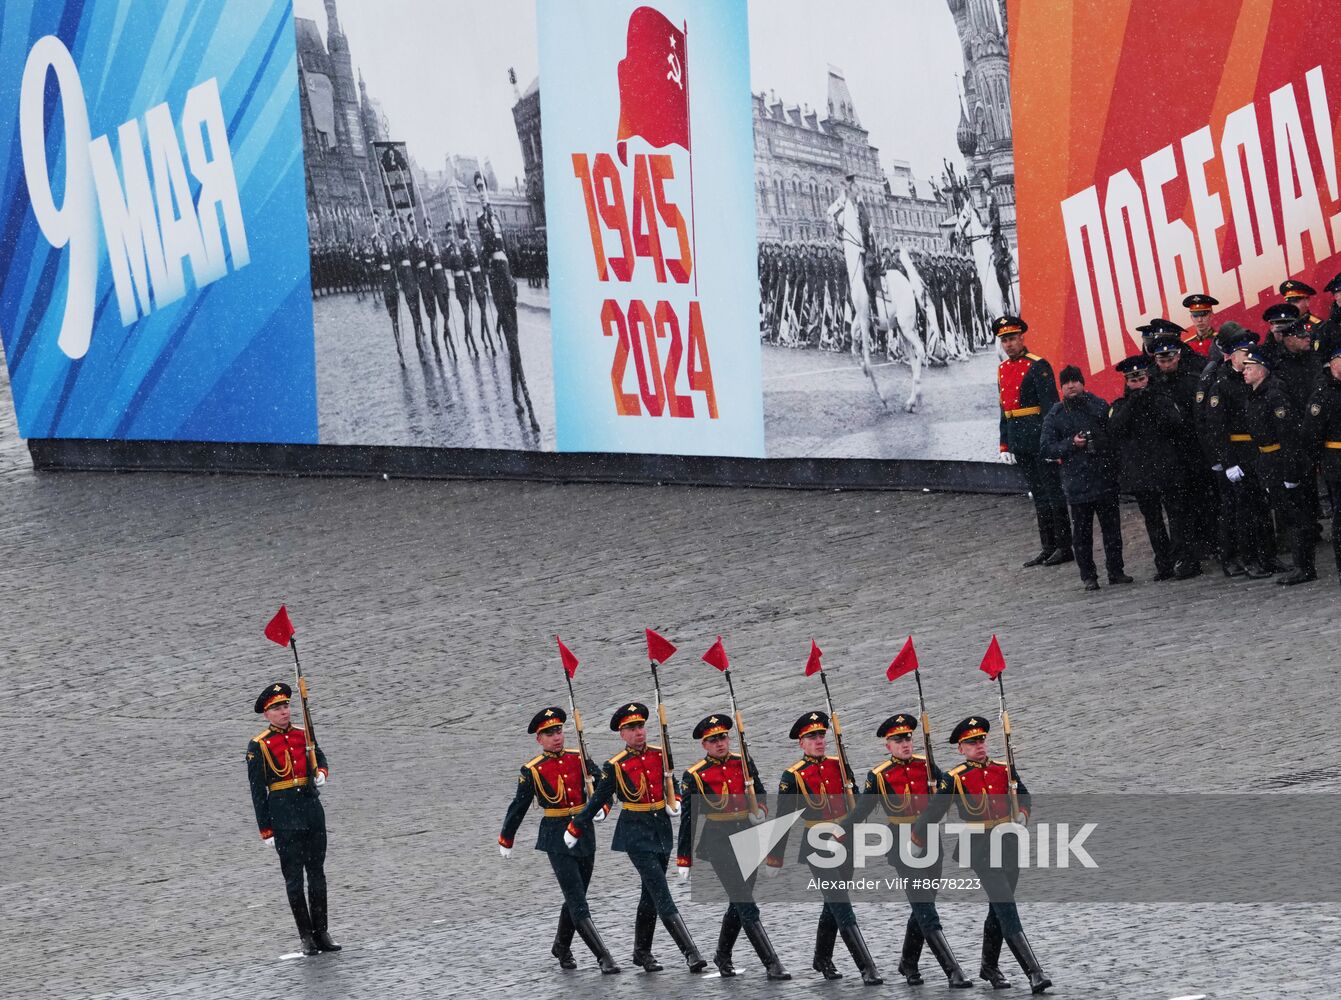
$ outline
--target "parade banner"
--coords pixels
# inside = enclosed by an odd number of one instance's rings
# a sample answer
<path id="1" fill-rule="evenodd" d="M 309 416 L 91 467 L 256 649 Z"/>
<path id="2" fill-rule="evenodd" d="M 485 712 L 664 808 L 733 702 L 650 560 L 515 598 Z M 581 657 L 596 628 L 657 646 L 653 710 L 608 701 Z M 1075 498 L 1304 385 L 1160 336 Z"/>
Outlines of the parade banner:
<path id="1" fill-rule="evenodd" d="M 1260 331 L 1262 309 L 1280 301 L 1279 283 L 1295 277 L 1320 290 L 1341 268 L 1341 191 L 1338 187 L 1336 109 L 1341 103 L 1341 26 L 1309 0 L 1157 0 L 1078 5 L 1062 0 L 1030 0 L 1011 4 L 1015 115 L 1020 145 L 1019 229 L 1031 348 L 1059 366 L 1074 363 L 1090 376 L 1090 388 L 1108 397 L 1120 393 L 1121 380 L 1112 365 L 1142 348 L 1137 326 L 1161 316 L 1189 326 L 1183 297 L 1200 291 L 1216 298 L 1214 326 L 1231 319 Z M 1320 318 L 1328 315 L 1330 296 L 1320 295 L 1305 304 Z"/>
<path id="2" fill-rule="evenodd" d="M 650 5 L 625 0 L 541 3 L 545 167 L 554 319 L 556 411 L 560 450 L 764 456 L 754 271 L 754 205 L 750 147 L 747 20 L 745 0 L 678 0 Z"/>
<path id="3" fill-rule="evenodd" d="M 0 164 L 0 201 L 5 219 L 0 241 L 0 324 L 21 434 L 26 437 L 126 438 L 315 443 L 317 436 L 315 386 L 294 42 L 289 4 L 270 0 L 208 0 L 147 10 L 131 1 L 17 0 L 0 8 L 0 143 L 8 152 Z"/>

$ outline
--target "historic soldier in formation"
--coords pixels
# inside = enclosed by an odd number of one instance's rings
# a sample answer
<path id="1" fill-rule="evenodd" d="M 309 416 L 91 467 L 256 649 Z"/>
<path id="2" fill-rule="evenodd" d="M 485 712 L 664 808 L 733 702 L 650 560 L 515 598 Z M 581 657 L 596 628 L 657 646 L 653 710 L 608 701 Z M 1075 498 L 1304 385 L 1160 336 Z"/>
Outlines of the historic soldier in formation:
<path id="1" fill-rule="evenodd" d="M 1003 459 L 1019 465 L 1030 490 L 1035 508 L 1041 547 L 1038 555 L 1024 563 L 1026 567 L 1042 565 L 1055 566 L 1072 560 L 1072 535 L 1057 464 L 1044 459 L 1040 452 L 1040 436 L 1044 417 L 1060 399 L 1052 368 L 1047 360 L 1029 352 L 1024 340 L 1028 325 L 1022 318 L 1002 315 L 993 322 L 992 329 L 1006 355 L 998 369 L 1000 416 L 1000 451 Z"/>
<path id="2" fill-rule="evenodd" d="M 926 757 L 914 752 L 913 735 L 918 725 L 916 718 L 909 713 L 898 713 L 885 720 L 877 730 L 877 737 L 885 741 L 889 756 L 869 771 L 856 817 L 859 822 L 878 807 L 882 810 L 887 822 L 897 828 L 913 823 L 928 805 L 929 799 L 944 776 Z M 967 988 L 973 985 L 963 972 L 944 935 L 935 903 L 935 889 L 913 889 L 915 881 L 940 879 L 942 872 L 941 858 L 928 868 L 913 868 L 902 859 L 897 836 L 888 858 L 904 879 L 911 912 L 905 928 L 898 972 L 910 986 L 924 983 L 919 971 L 919 961 L 924 941 L 929 946 L 946 975 L 950 988 Z"/>
<path id="3" fill-rule="evenodd" d="M 813 711 L 801 716 L 791 728 L 789 738 L 798 741 L 803 757 L 783 773 L 779 783 L 780 801 L 793 802 L 804 811 L 803 821 L 807 829 L 823 823 L 847 824 L 857 803 L 850 791 L 855 784 L 853 773 L 844 767 L 839 758 L 826 753 L 830 718 L 825 712 Z M 883 982 L 865 941 L 846 891 L 841 888 L 824 888 L 823 895 L 825 900 L 818 923 L 812 968 L 828 979 L 842 978 L 832 961 L 836 938 L 840 933 L 866 985 L 878 985 Z M 829 885 L 851 879 L 852 871 L 851 854 L 839 867 L 827 869 L 815 865 L 803 837 L 798 857 L 809 865 L 814 876 Z M 773 869 L 782 867 L 787 837 L 783 836 L 766 857 L 766 864 Z"/>
<path id="4" fill-rule="evenodd" d="M 416 229 L 411 242 L 419 295 L 428 323 L 428 337 L 438 364 L 441 365 L 441 353 L 437 343 L 437 321 L 436 292 L 433 281 L 433 266 L 436 256 L 436 246 L 429 235 L 421 237 Z M 426 233 L 431 235 L 431 222 L 425 217 Z M 420 350 L 424 360 L 427 360 L 427 352 L 420 343 Z"/>
<path id="5" fill-rule="evenodd" d="M 411 228 L 407 217 L 405 229 L 398 228 L 392 235 L 391 248 L 396 267 L 401 292 L 405 300 L 415 337 L 416 346 L 421 360 L 424 360 L 422 318 L 419 307 L 419 288 L 417 276 L 417 259 L 418 249 L 417 240 L 411 242 L 404 233 Z"/>
<path id="6" fill-rule="evenodd" d="M 748 770 L 739 753 L 730 751 L 729 734 L 733 727 L 731 717 L 723 712 L 702 719 L 692 733 L 701 744 L 706 755 L 686 769 L 680 784 L 683 794 L 678 843 L 677 860 L 680 876 L 686 878 L 695 858 L 709 864 L 728 897 L 728 908 L 723 917 L 713 961 L 724 978 L 737 975 L 732 959 L 733 948 L 742 928 L 771 980 L 786 980 L 791 978 L 781 963 L 763 925 L 753 895 L 756 874 L 743 879 L 730 840 L 731 836 L 766 818 L 765 788 L 753 760 L 748 761 Z M 759 810 L 751 814 L 746 793 L 747 782 L 753 789 Z M 692 842 L 695 816 L 703 820 L 696 845 Z"/>
<path id="7" fill-rule="evenodd" d="M 259 694 L 253 710 L 265 716 L 268 726 L 249 741 L 245 752 L 250 792 L 261 839 L 277 850 L 289 902 L 305 955 L 341 950 L 328 933 L 327 883 L 324 868 L 327 846 L 325 817 L 317 789 L 326 783 L 328 768 L 326 757 L 319 747 L 309 743 L 304 730 L 291 724 L 290 711 L 291 688 L 285 683 L 273 683 Z"/>
<path id="8" fill-rule="evenodd" d="M 431 279 L 431 297 L 436 300 L 438 310 L 441 314 L 443 326 L 442 337 L 449 358 L 454 365 L 458 359 L 451 332 L 450 314 L 451 284 L 448 269 L 444 261 L 441 247 L 434 237 L 431 220 L 427 220 L 427 237 L 424 244 L 424 252 Z M 434 342 L 435 354 L 437 351 L 436 338 Z"/>
<path id="9" fill-rule="evenodd" d="M 466 270 L 465 258 L 462 253 L 462 244 L 456 240 L 449 238 L 445 250 L 445 265 L 451 276 L 456 298 L 463 316 L 463 338 L 465 346 L 472 357 L 480 358 L 480 351 L 473 336 L 471 315 L 472 303 L 472 288 L 470 278 Z"/>
<path id="10" fill-rule="evenodd" d="M 605 763 L 594 793 L 583 810 L 572 817 L 563 839 L 571 849 L 589 829 L 597 812 L 607 809 L 616 798 L 620 803 L 620 811 L 610 849 L 626 853 L 639 875 L 642 887 L 635 922 L 633 963 L 650 972 L 661 968 L 651 949 L 658 914 L 692 973 L 702 971 L 708 964 L 699 953 L 671 895 L 665 874 L 674 845 L 670 818 L 681 813 L 673 774 L 667 787 L 667 768 L 662 748 L 647 743 L 645 725 L 649 716 L 647 706 L 638 702 L 628 702 L 613 713 L 609 728 L 619 734 L 626 747 Z"/>
<path id="11" fill-rule="evenodd" d="M 474 299 L 480 315 L 480 341 L 491 354 L 497 354 L 490 332 L 487 309 L 488 295 L 487 275 L 483 273 L 478 255 L 470 236 L 465 234 L 459 242 L 461 257 L 467 280 L 467 290 Z M 468 297 L 466 308 L 470 308 Z"/>
<path id="12" fill-rule="evenodd" d="M 911 837 L 918 847 L 927 844 L 929 825 L 939 823 L 953 803 L 962 822 L 982 825 L 986 830 L 1010 822 L 1027 823 L 1031 806 L 1029 793 L 1018 773 L 1007 763 L 989 759 L 985 740 L 991 726 L 985 717 L 975 716 L 962 720 L 952 731 L 949 742 L 956 746 L 965 760 L 943 775 L 929 804 L 914 823 Z M 970 863 L 989 897 L 989 911 L 984 928 L 980 977 L 997 988 L 1010 985 L 998 965 L 1003 939 L 1029 979 L 1032 992 L 1040 993 L 1052 985 L 1034 954 L 1020 922 L 1014 894 L 1019 875 L 1017 851 L 1002 849 L 1002 866 L 994 869 L 990 859 L 990 837 L 981 832 L 970 841 Z"/>
<path id="13" fill-rule="evenodd" d="M 401 366 L 405 365 L 399 323 L 399 291 L 392 247 L 388 245 L 379 228 L 372 240 L 372 259 L 385 308 L 391 321 L 394 341 Z"/>
<path id="14" fill-rule="evenodd" d="M 561 707 L 553 706 L 540 710 L 531 721 L 526 732 L 534 735 L 542 751 L 522 765 L 513 799 L 507 811 L 499 839 L 500 855 L 510 859 L 516 834 L 532 802 L 538 799 L 543 809 L 535 850 L 546 852 L 564 899 L 551 952 L 564 970 L 577 967 L 571 949 L 573 934 L 577 932 L 596 958 L 603 975 L 620 972 L 591 920 L 586 895 L 592 876 L 595 857 L 595 838 L 590 825 L 571 847 L 563 841 L 569 818 L 582 811 L 587 801 L 586 775 L 597 773 L 595 763 L 564 747 L 564 724 L 568 716 Z M 598 811 L 592 818 L 594 823 L 604 818 L 605 811 Z"/>

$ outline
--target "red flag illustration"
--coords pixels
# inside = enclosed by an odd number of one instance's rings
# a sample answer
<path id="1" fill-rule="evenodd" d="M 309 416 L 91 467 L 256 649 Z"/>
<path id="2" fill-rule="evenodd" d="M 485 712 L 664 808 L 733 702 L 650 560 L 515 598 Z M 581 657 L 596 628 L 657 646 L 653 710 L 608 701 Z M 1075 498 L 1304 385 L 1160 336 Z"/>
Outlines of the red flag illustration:
<path id="1" fill-rule="evenodd" d="M 657 148 L 675 144 L 690 150 L 687 64 L 685 31 L 675 27 L 661 12 L 643 5 L 632 12 L 628 26 L 625 58 L 617 65 L 620 106 L 617 149 L 621 162 L 627 163 L 625 140 L 639 135 L 650 145 Z"/>
<path id="2" fill-rule="evenodd" d="M 649 659 L 659 664 L 664 662 L 676 652 L 677 647 L 664 637 L 651 628 L 646 628 L 646 634 L 647 646 Z"/>
<path id="3" fill-rule="evenodd" d="M 720 634 L 714 643 L 702 657 L 703 661 L 713 666 L 720 671 L 727 671 L 730 667 Z"/>
<path id="4" fill-rule="evenodd" d="M 995 633 L 980 665 L 980 669 L 989 675 L 992 680 L 996 680 L 1006 667 L 1005 661 Z"/>
<path id="5" fill-rule="evenodd" d="M 810 676 L 822 670 L 821 657 L 823 653 L 812 638 L 812 644 L 809 656 L 805 666 L 805 675 Z"/>
<path id="6" fill-rule="evenodd" d="M 904 645 L 887 669 L 887 678 L 892 681 L 905 674 L 918 669 L 919 665 L 911 637 L 909 636 Z"/>
<path id="7" fill-rule="evenodd" d="M 574 676 L 579 663 L 577 658 L 563 642 L 562 639 L 556 636 L 563 666 L 567 677 L 571 679 Z"/>
<path id="8" fill-rule="evenodd" d="M 287 647 L 295 634 L 295 630 L 290 620 L 285 606 L 281 605 L 279 610 L 263 629 L 266 637 L 277 644 Z"/>

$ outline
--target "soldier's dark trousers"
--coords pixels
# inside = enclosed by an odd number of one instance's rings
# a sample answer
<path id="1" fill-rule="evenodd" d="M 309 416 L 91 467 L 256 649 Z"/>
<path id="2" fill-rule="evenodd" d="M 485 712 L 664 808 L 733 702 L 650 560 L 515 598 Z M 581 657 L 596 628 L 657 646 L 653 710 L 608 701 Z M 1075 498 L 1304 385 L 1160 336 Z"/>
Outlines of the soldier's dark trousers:
<path id="1" fill-rule="evenodd" d="M 1069 551 L 1072 547 L 1072 529 L 1067 516 L 1067 510 L 1061 485 L 1059 466 L 1055 463 L 1046 461 L 1034 454 L 1016 453 L 1015 457 L 1025 479 L 1036 509 L 1041 540 L 1045 548 L 1058 549 Z"/>
<path id="2" fill-rule="evenodd" d="M 673 900 L 666 877 L 669 855 L 649 852 L 628 852 L 629 859 L 639 874 L 642 887 L 637 910 L 637 922 L 653 922 L 656 915 L 665 918 L 678 914 L 678 909 Z"/>
<path id="3" fill-rule="evenodd" d="M 1013 853 L 1013 842 L 1002 840 L 1002 865 L 994 870 L 990 863 L 990 842 L 986 836 L 975 838 L 972 848 L 971 866 L 980 879 L 983 888 L 989 899 L 989 913 L 984 922 L 983 954 L 985 962 L 989 960 L 994 965 L 1004 939 L 1023 930 L 1014 898 L 1019 872 Z"/>
<path id="4" fill-rule="evenodd" d="M 825 901 L 817 924 L 816 943 L 816 955 L 829 960 L 832 956 L 837 933 L 841 927 L 856 925 L 857 920 L 847 892 L 841 888 L 823 888 L 822 894 Z M 808 863 L 812 875 L 821 885 L 846 882 L 854 876 L 850 854 L 845 863 L 835 868 L 824 868 Z"/>
<path id="5" fill-rule="evenodd" d="M 922 934 L 942 929 L 935 902 L 936 890 L 913 888 L 916 883 L 928 880 L 938 880 L 942 877 L 943 859 L 939 856 L 934 864 L 928 867 L 914 868 L 904 863 L 898 853 L 897 828 L 896 829 L 896 842 L 890 857 L 900 876 L 905 879 L 905 894 L 911 906 L 909 930 L 916 926 Z"/>
<path id="6" fill-rule="evenodd" d="M 1331 498 L 1332 518 L 1332 544 L 1338 572 L 1341 576 L 1341 480 L 1328 480 L 1327 487 Z"/>
<path id="7" fill-rule="evenodd" d="M 274 830 L 275 844 L 285 882 L 287 896 L 300 934 L 327 931 L 327 885 L 324 867 L 327 845 L 327 836 L 324 830 Z M 304 874 L 307 884 L 304 894 Z"/>
<path id="8" fill-rule="evenodd" d="M 1154 557 L 1157 574 L 1172 573 L 1176 564 L 1196 561 L 1196 553 L 1188 543 L 1186 520 L 1182 497 L 1173 491 L 1143 491 L 1133 494 L 1144 521 Z M 1167 512 L 1167 528 L 1164 520 Z"/>
<path id="9" fill-rule="evenodd" d="M 490 260 L 490 282 L 498 315 L 498 325 L 502 332 L 509 355 L 509 364 L 514 403 L 520 406 L 524 397 L 526 409 L 534 418 L 534 413 L 522 365 L 518 337 L 517 304 L 513 289 L 513 283 L 508 264 L 505 260 Z"/>
<path id="10" fill-rule="evenodd" d="M 1111 578 L 1123 573 L 1124 568 L 1120 518 L 1117 496 L 1115 494 L 1095 502 L 1074 503 L 1070 505 L 1073 534 L 1073 547 L 1076 564 L 1083 581 L 1097 580 L 1097 571 L 1093 551 L 1093 523 L 1096 515 L 1101 529 L 1107 575 Z"/>
<path id="11" fill-rule="evenodd" d="M 1230 483 L 1222 472 L 1220 525 L 1222 560 L 1227 561 L 1235 556 L 1243 563 L 1262 566 L 1274 563 L 1274 546 L 1264 530 L 1264 524 L 1267 520 L 1261 486 L 1254 473 L 1244 468 L 1244 477 L 1237 483 Z"/>
<path id="12" fill-rule="evenodd" d="M 719 944 L 729 954 L 744 923 L 760 920 L 760 911 L 752 896 L 756 875 L 752 874 L 748 880 L 743 878 L 733 855 L 720 858 L 709 858 L 708 862 L 722 887 L 729 903 L 727 910 L 723 917 Z"/>
<path id="13" fill-rule="evenodd" d="M 559 917 L 556 943 L 565 948 L 570 946 L 575 931 L 575 922 L 589 916 L 589 908 L 585 897 L 594 871 L 594 855 L 574 856 L 566 852 L 555 851 L 546 852 L 565 901 Z"/>
<path id="14" fill-rule="evenodd" d="M 1278 477 L 1264 479 L 1271 509 L 1280 521 L 1283 529 L 1291 539 L 1291 549 L 1296 569 L 1312 572 L 1314 568 L 1315 537 L 1313 531 L 1313 522 L 1308 511 L 1304 484 L 1298 484 L 1292 489 L 1286 489 L 1283 480 Z"/>

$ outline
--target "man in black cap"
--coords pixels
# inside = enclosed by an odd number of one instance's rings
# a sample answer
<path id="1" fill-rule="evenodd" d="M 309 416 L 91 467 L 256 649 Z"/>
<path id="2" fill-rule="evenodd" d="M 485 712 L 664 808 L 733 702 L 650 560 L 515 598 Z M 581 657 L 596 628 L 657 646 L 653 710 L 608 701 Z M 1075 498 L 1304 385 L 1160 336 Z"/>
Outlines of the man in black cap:
<path id="1" fill-rule="evenodd" d="M 1012 822 L 1027 824 L 1031 807 L 1030 795 L 1018 773 L 1005 762 L 990 760 L 985 741 L 991 726 L 985 717 L 975 716 L 962 720 L 953 730 L 949 740 L 966 760 L 944 774 L 930 803 L 914 823 L 911 836 L 915 846 L 925 846 L 929 835 L 928 826 L 939 823 L 954 803 L 963 822 L 982 825 L 985 829 Z M 1041 993 L 1052 985 L 1035 956 L 1023 930 L 1013 895 L 1019 878 L 1018 852 L 1002 843 L 1000 868 L 991 864 L 990 837 L 981 834 L 971 839 L 970 862 L 989 898 L 989 913 L 985 921 L 980 977 L 998 989 L 1011 985 L 998 966 L 1003 938 L 1028 978 L 1033 993 Z M 1016 804 L 1020 814 L 1011 815 Z"/>
<path id="2" fill-rule="evenodd" d="M 1211 322 L 1213 307 L 1219 304 L 1218 300 L 1211 296 L 1203 293 L 1195 293 L 1187 296 L 1182 300 L 1182 305 L 1188 309 L 1193 324 L 1185 330 L 1181 339 L 1182 343 L 1206 360 L 1214 360 L 1218 353 L 1216 346 L 1216 331 Z"/>
<path id="3" fill-rule="evenodd" d="M 765 788 L 752 758 L 746 767 L 740 754 L 730 751 L 729 734 L 734 724 L 727 713 L 717 713 L 700 720 L 692 735 L 700 741 L 706 756 L 687 768 L 681 782 L 683 793 L 677 855 L 679 877 L 686 878 L 695 859 L 708 862 L 728 898 L 728 907 L 722 921 L 713 961 L 724 978 L 737 975 L 731 953 L 742 928 L 761 961 L 770 980 L 787 980 L 791 978 L 781 963 L 764 928 L 753 895 L 756 872 L 743 879 L 731 842 L 732 836 L 766 819 Z M 751 814 L 746 793 L 746 782 L 753 788 L 759 810 Z M 695 817 L 703 819 L 696 846 L 692 841 Z"/>
<path id="4" fill-rule="evenodd" d="M 1276 579 L 1278 584 L 1292 586 L 1318 579 L 1314 563 L 1315 537 L 1301 486 L 1305 476 L 1312 474 L 1303 446 L 1302 421 L 1289 397 L 1271 373 L 1268 357 L 1261 350 L 1250 349 L 1244 358 L 1243 378 L 1250 391 L 1247 403 L 1248 425 L 1257 449 L 1256 469 L 1272 508 L 1293 541 L 1294 571 Z"/>
<path id="5" fill-rule="evenodd" d="M 564 899 L 551 952 L 563 969 L 577 968 L 570 948 L 575 929 L 595 956 L 604 975 L 620 972 L 591 920 L 586 895 L 594 869 L 595 837 L 589 826 L 573 848 L 564 843 L 563 835 L 570 817 L 581 811 L 587 800 L 585 776 L 598 773 L 594 761 L 583 762 L 579 752 L 564 749 L 566 713 L 560 706 L 551 706 L 536 712 L 526 732 L 534 736 L 542 751 L 522 765 L 513 800 L 509 806 L 498 841 L 501 857 L 511 858 L 514 838 L 532 802 L 538 799 L 544 809 L 535 849 L 546 853 Z M 593 816 L 593 823 L 604 818 L 604 811 Z"/>
<path id="6" fill-rule="evenodd" d="M 1323 359 L 1330 358 L 1335 350 L 1341 347 L 1341 273 L 1337 273 L 1323 289 L 1330 294 L 1332 299 L 1327 318 L 1320 323 L 1315 332 L 1315 348 Z"/>
<path id="7" fill-rule="evenodd" d="M 1190 347 L 1182 343 L 1183 329 L 1171 321 L 1158 317 L 1145 324 L 1137 327 L 1137 331 L 1141 334 L 1143 352 L 1153 356 L 1153 346 L 1157 341 L 1172 340 L 1177 346 L 1179 353 L 1179 361 L 1181 369 L 1198 375 L 1205 366 L 1207 360 Z"/>
<path id="8" fill-rule="evenodd" d="M 1311 304 L 1312 297 L 1317 294 L 1316 290 L 1302 281 L 1291 279 L 1281 283 L 1278 290 L 1286 302 L 1295 306 L 1299 311 L 1301 318 L 1306 326 L 1311 332 L 1322 323 L 1321 319 L 1312 313 Z"/>
<path id="9" fill-rule="evenodd" d="M 1029 352 L 1023 338 L 1029 325 L 1017 316 L 1001 316 L 992 323 L 992 330 L 1006 356 L 997 369 L 1000 412 L 1000 453 L 1003 461 L 1019 464 L 1034 502 L 1041 545 L 1039 554 L 1024 563 L 1026 567 L 1041 565 L 1055 566 L 1072 560 L 1072 539 L 1057 465 L 1041 456 L 1040 435 L 1044 417 L 1059 399 L 1052 369 L 1048 361 Z"/>
<path id="10" fill-rule="evenodd" d="M 903 879 L 911 910 L 905 929 L 898 971 L 909 985 L 921 985 L 923 981 L 918 966 L 924 940 L 946 974 L 950 988 L 967 988 L 973 985 L 963 972 L 944 935 L 935 903 L 936 889 L 913 888 L 929 880 L 938 881 L 942 874 L 941 858 L 928 868 L 914 868 L 905 863 L 899 852 L 897 828 L 913 823 L 928 805 L 929 798 L 945 775 L 924 757 L 914 752 L 913 734 L 918 724 L 914 715 L 898 713 L 885 720 L 877 730 L 877 736 L 884 740 L 889 756 L 869 772 L 854 820 L 860 823 L 877 806 L 881 807 L 888 823 L 895 827 L 896 837 L 888 857 Z"/>
<path id="11" fill-rule="evenodd" d="M 1062 400 L 1051 408 L 1044 421 L 1040 442 L 1042 457 L 1061 462 L 1061 481 L 1071 513 L 1074 555 L 1084 588 L 1088 591 L 1100 590 L 1093 555 L 1093 523 L 1097 515 L 1103 539 L 1106 569 L 1110 585 L 1134 582 L 1124 569 L 1120 516 L 1111 438 L 1108 429 L 1108 403 L 1085 389 L 1084 378 L 1078 367 L 1068 365 L 1061 373 Z"/>
<path id="12" fill-rule="evenodd" d="M 691 972 L 701 972 L 707 964 L 698 951 L 670 893 L 666 875 L 673 844 L 670 818 L 680 816 L 680 805 L 672 802 L 679 792 L 672 774 L 670 788 L 666 788 L 666 765 L 662 748 L 647 743 L 645 726 L 649 715 L 646 704 L 628 701 L 613 713 L 609 727 L 622 738 L 626 748 L 607 760 L 594 793 L 583 810 L 571 819 L 563 840 L 570 847 L 574 847 L 593 821 L 596 813 L 607 808 L 617 798 L 622 805 L 610 848 L 627 854 L 639 875 L 642 888 L 636 914 L 633 962 L 649 972 L 662 968 L 651 951 L 657 915 L 682 953 Z"/>
<path id="13" fill-rule="evenodd" d="M 1312 453 L 1319 457 L 1323 479 L 1327 484 L 1332 503 L 1332 541 L 1339 577 L 1341 577 L 1341 343 L 1337 343 L 1333 348 L 1323 380 L 1309 402 L 1304 429 L 1305 440 Z"/>
<path id="14" fill-rule="evenodd" d="M 1179 447 L 1183 432 L 1183 418 L 1170 396 L 1150 389 L 1151 358 L 1146 354 L 1130 356 L 1114 367 L 1125 377 L 1124 395 L 1115 400 L 1109 412 L 1109 427 L 1119 455 L 1121 489 L 1134 497 L 1143 517 L 1155 560 L 1155 581 L 1190 578 L 1201 574 L 1200 562 L 1188 541 L 1188 511 L 1185 504 L 1186 476 Z"/>
<path id="15" fill-rule="evenodd" d="M 1259 349 L 1262 354 L 1273 360 L 1285 350 L 1283 340 L 1285 331 L 1301 321 L 1303 315 L 1297 306 L 1287 302 L 1273 304 L 1263 311 L 1262 318 L 1269 326 L 1269 336 Z"/>
<path id="16" fill-rule="evenodd" d="M 803 757 L 782 774 L 779 784 L 779 810 L 802 809 L 805 828 L 809 829 L 821 824 L 836 824 L 850 830 L 852 812 L 855 807 L 855 791 L 849 800 L 849 789 L 855 789 L 855 777 L 836 756 L 827 755 L 827 737 L 830 721 L 826 712 L 812 711 L 801 716 L 790 729 L 790 738 L 798 741 Z M 842 978 L 832 961 L 836 936 L 840 933 L 866 985 L 879 985 L 883 983 L 857 922 L 847 891 L 839 886 L 852 879 L 853 864 L 850 852 L 845 853 L 843 864 L 827 868 L 816 865 L 803 836 L 797 857 L 809 866 L 814 878 L 820 880 L 824 902 L 818 923 L 812 968 L 828 980 Z M 787 839 L 785 834 L 774 846 L 766 859 L 767 867 L 776 870 L 782 866 Z"/>
<path id="17" fill-rule="evenodd" d="M 1182 368 L 1179 363 L 1187 349 L 1175 338 L 1155 338 L 1149 346 L 1156 367 L 1150 372 L 1150 388 L 1169 396 L 1182 416 L 1182 429 L 1176 442 L 1184 473 L 1181 501 L 1187 512 L 1186 525 L 1189 554 L 1199 562 L 1201 558 L 1214 556 L 1217 551 L 1217 524 L 1219 505 L 1214 478 L 1210 470 L 1211 462 L 1205 460 L 1197 430 L 1199 372 L 1194 374 Z"/>
<path id="18" fill-rule="evenodd" d="M 291 688 L 282 682 L 269 685 L 256 699 L 254 711 L 265 716 L 268 726 L 249 741 L 245 753 L 252 800 L 261 839 L 277 849 L 289 902 L 305 955 L 341 950 L 328 933 L 327 883 L 324 868 L 327 840 L 324 812 L 317 789 L 326 783 L 328 772 L 327 759 L 318 745 L 309 744 L 304 730 L 291 724 L 290 709 Z M 308 885 L 304 894 L 304 874 Z"/>
<path id="19" fill-rule="evenodd" d="M 1309 326 L 1305 319 L 1285 327 L 1282 333 L 1283 350 L 1276 357 L 1272 372 L 1293 404 L 1292 411 L 1302 420 L 1313 394 L 1328 376 L 1321 355 L 1314 348 L 1316 327 Z M 1317 472 L 1311 460 L 1300 487 L 1307 515 L 1315 538 L 1320 537 L 1321 508 Z"/>

